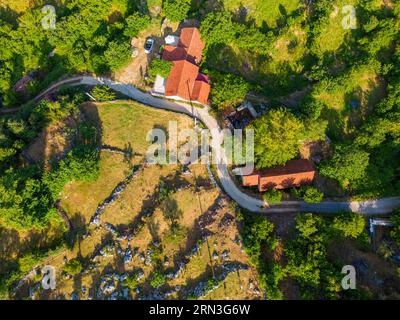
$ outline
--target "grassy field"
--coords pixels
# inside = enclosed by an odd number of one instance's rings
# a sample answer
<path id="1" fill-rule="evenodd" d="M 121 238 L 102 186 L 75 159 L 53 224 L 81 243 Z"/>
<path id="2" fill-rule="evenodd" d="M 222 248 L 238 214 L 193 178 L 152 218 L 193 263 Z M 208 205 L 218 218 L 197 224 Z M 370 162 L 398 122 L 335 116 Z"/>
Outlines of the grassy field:
<path id="1" fill-rule="evenodd" d="M 342 8 L 347 5 L 356 5 L 359 0 L 336 0 L 331 3 L 331 11 L 330 15 L 323 18 L 323 22 L 321 27 L 317 35 L 314 40 L 312 50 L 314 53 L 322 57 L 325 53 L 330 52 L 335 52 L 340 48 L 344 41 L 346 36 L 351 33 L 351 29 L 347 29 L 343 28 L 342 23 L 344 16 L 342 12 Z"/>
<path id="2" fill-rule="evenodd" d="M 191 128 L 192 120 L 185 116 L 149 108 L 130 102 L 87 104 L 81 108 L 88 122 L 96 123 L 101 133 L 102 144 L 120 148 L 130 145 L 137 155 L 128 159 L 122 155 L 101 151 L 100 175 L 96 182 L 88 183 L 72 181 L 62 191 L 60 206 L 70 215 L 77 236 L 75 245 L 48 259 L 46 263 L 55 266 L 58 276 L 57 290 L 50 292 L 42 291 L 38 285 L 40 278 L 31 278 L 19 291 L 20 297 L 26 297 L 30 287 L 35 291 L 34 298 L 71 298 L 73 293 L 81 299 L 107 299 L 111 295 L 99 294 L 100 287 L 109 274 L 132 275 L 138 270 L 143 273 L 135 288 L 129 288 L 129 296 L 135 298 L 152 296 L 156 292 L 151 283 L 155 273 L 160 272 L 164 275 L 171 274 L 176 275 L 166 279 L 158 291 L 170 298 L 187 298 L 192 297 L 198 285 L 213 278 L 213 271 L 220 284 L 213 290 L 205 291 L 200 298 L 231 299 L 256 299 L 261 298 L 255 270 L 248 265 L 247 257 L 237 239 L 239 233 L 229 201 L 221 196 L 220 191 L 211 185 L 204 165 L 189 165 L 190 173 L 183 174 L 181 165 L 147 166 L 130 182 L 115 201 L 104 208 L 98 227 L 88 224 L 97 207 L 127 175 L 131 173 L 134 166 L 140 164 L 147 147 L 146 132 L 154 127 L 167 127 L 170 120 L 178 121 L 178 129 Z M 169 191 L 168 201 L 176 217 L 180 232 L 173 238 L 166 202 L 159 202 L 161 186 Z M 63 273 L 64 259 L 69 260 L 79 258 L 85 269 L 73 277 Z M 131 236 L 120 238 L 106 227 L 106 223 L 110 223 L 120 232 Z M 224 264 L 233 264 L 241 266 L 237 271 L 224 274 Z M 133 252 L 131 260 L 124 263 L 122 254 L 128 247 Z M 112 255 L 98 254 L 104 247 L 111 248 Z M 148 252 L 157 248 L 161 251 L 153 254 Z M 120 281 L 117 288 L 125 287 Z"/>
<path id="3" fill-rule="evenodd" d="M 326 107 L 323 111 L 323 117 L 329 121 L 329 125 L 330 135 L 338 139 L 341 137 L 351 137 L 357 128 L 368 115 L 372 109 L 385 95 L 385 84 L 379 76 L 373 66 L 367 65 L 362 65 L 355 68 L 344 78 L 337 81 L 333 84 L 324 83 L 319 86 L 314 95 L 315 99 L 323 103 Z M 356 107 L 352 107 L 352 103 L 356 103 Z"/>
<path id="4" fill-rule="evenodd" d="M 261 0 L 224 0 L 223 2 L 226 9 L 230 11 L 235 11 L 242 7 L 246 8 L 248 11 L 248 18 L 254 19 L 257 25 L 262 26 L 265 22 L 270 28 L 276 27 L 278 20 L 283 16 L 287 16 L 293 13 L 300 6 L 301 2 L 300 0 L 271 0 L 267 1 Z"/>

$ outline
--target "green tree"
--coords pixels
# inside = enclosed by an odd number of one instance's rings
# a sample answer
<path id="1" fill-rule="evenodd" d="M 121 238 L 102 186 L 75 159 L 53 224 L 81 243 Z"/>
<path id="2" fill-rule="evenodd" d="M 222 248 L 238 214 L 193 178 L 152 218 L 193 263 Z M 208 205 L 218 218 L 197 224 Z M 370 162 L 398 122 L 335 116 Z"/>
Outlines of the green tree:
<path id="1" fill-rule="evenodd" d="M 324 196 L 325 195 L 316 188 L 311 186 L 306 186 L 301 188 L 304 190 L 301 190 L 302 196 L 305 202 L 310 203 L 318 203 L 322 201 Z"/>
<path id="2" fill-rule="evenodd" d="M 314 239 L 322 229 L 323 227 L 323 220 L 319 217 L 316 215 L 309 213 L 305 213 L 307 214 L 299 214 L 296 218 L 296 229 L 298 230 L 299 234 L 300 237 L 306 239 Z"/>
<path id="3" fill-rule="evenodd" d="M 156 270 L 152 275 L 151 279 L 150 280 L 150 286 L 155 289 L 157 289 L 166 283 L 166 277 L 160 270 Z"/>
<path id="4" fill-rule="evenodd" d="M 391 215 L 391 220 L 394 225 L 394 227 L 392 231 L 391 230 L 390 235 L 392 238 L 396 243 L 396 244 L 400 246 L 400 210 L 396 210 L 392 216 Z"/>
<path id="5" fill-rule="evenodd" d="M 140 32 L 146 29 L 149 25 L 151 20 L 149 16 L 148 15 L 144 15 L 138 12 L 136 12 L 126 18 L 125 21 L 126 25 L 123 34 L 128 37 L 136 37 L 139 33 Z"/>
<path id="6" fill-rule="evenodd" d="M 77 259 L 73 259 L 69 261 L 64 265 L 63 270 L 64 271 L 69 274 L 73 276 L 81 273 L 83 269 L 82 263 Z"/>
<path id="7" fill-rule="evenodd" d="M 257 168 L 260 169 L 271 167 L 278 165 L 284 165 L 287 161 L 296 157 L 299 151 L 300 141 L 304 128 L 303 123 L 292 114 L 284 108 L 279 108 L 281 109 L 272 110 L 262 117 L 257 119 L 253 124 L 252 127 L 255 131 L 255 155 Z"/>
<path id="8" fill-rule="evenodd" d="M 346 237 L 358 238 L 361 235 L 365 228 L 365 219 L 360 214 L 349 212 L 344 212 L 335 217 L 332 226 L 338 232 Z"/>
<path id="9" fill-rule="evenodd" d="M 274 189 L 273 189 L 266 191 L 263 195 L 263 200 L 270 204 L 277 204 L 281 203 L 282 199 L 282 192 L 278 190 Z"/>
<path id="10" fill-rule="evenodd" d="M 129 43 L 124 41 L 113 41 L 109 43 L 107 50 L 103 53 L 110 70 L 115 71 L 125 66 L 129 62 L 131 54 L 131 49 Z"/>
<path id="11" fill-rule="evenodd" d="M 187 14 L 190 8 L 191 1 L 189 0 L 164 0 L 163 3 L 163 12 L 166 17 L 170 20 L 174 22 L 180 22 L 184 20 L 187 16 Z"/>
<path id="12" fill-rule="evenodd" d="M 320 173 L 325 176 L 329 177 L 338 181 L 345 188 L 349 187 L 353 183 L 365 177 L 367 168 L 369 164 L 369 153 L 353 145 L 337 145 L 335 148 L 333 157 L 329 160 L 322 163 L 320 167 Z"/>
<path id="13" fill-rule="evenodd" d="M 115 100 L 116 96 L 115 92 L 110 88 L 106 86 L 102 86 L 98 85 L 92 89 L 91 94 L 97 101 L 102 102 L 110 101 Z"/>
<path id="14" fill-rule="evenodd" d="M 244 101 L 245 98 L 250 89 L 250 85 L 242 77 L 232 74 L 222 74 L 215 71 L 211 73 L 212 87 L 211 95 L 212 105 L 219 109 L 223 109 L 229 107 L 235 107 Z"/>
<path id="15" fill-rule="evenodd" d="M 153 81 L 157 75 L 162 76 L 160 77 L 166 78 L 168 77 L 172 68 L 173 64 L 171 61 L 168 61 L 160 59 L 152 59 L 150 67 L 148 71 L 149 75 Z"/>

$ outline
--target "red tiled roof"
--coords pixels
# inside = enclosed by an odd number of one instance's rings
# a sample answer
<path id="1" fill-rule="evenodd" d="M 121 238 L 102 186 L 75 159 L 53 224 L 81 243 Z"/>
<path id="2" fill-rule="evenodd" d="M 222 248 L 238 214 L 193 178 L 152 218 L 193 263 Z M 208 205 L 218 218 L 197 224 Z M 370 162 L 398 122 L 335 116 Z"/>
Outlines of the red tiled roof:
<path id="1" fill-rule="evenodd" d="M 207 104 L 208 100 L 208 97 L 211 89 L 209 83 L 200 80 L 196 80 L 193 89 L 192 96 L 192 100 L 198 101 L 199 102 L 203 104 Z"/>
<path id="2" fill-rule="evenodd" d="M 170 45 L 166 45 L 162 54 L 162 57 L 164 60 L 171 61 L 185 60 L 187 55 L 186 51 L 184 48 L 180 47 L 175 47 Z"/>
<path id="3" fill-rule="evenodd" d="M 198 102 L 203 104 L 207 104 L 210 91 L 210 86 L 208 82 L 208 77 L 199 73 L 198 63 L 200 62 L 204 45 L 201 39 L 200 33 L 197 28 L 183 28 L 181 32 L 179 43 L 177 47 L 166 45 L 163 52 L 163 59 L 174 63 L 167 81 L 165 93 L 165 96 L 170 97 L 176 96 L 186 100 Z"/>
<path id="4" fill-rule="evenodd" d="M 165 94 L 165 96 L 178 96 L 186 100 L 191 100 L 192 92 L 195 80 L 199 70 L 199 67 L 185 60 L 178 61 L 173 61 L 174 65 L 167 80 Z"/>
<path id="5" fill-rule="evenodd" d="M 180 46 L 186 49 L 188 57 L 187 59 L 197 64 L 201 61 L 202 54 L 204 47 L 204 43 L 202 42 L 200 33 L 197 28 L 183 28 L 181 32 L 179 44 L 178 46 Z M 192 61 L 192 59 L 195 60 L 196 61 Z"/>
<path id="6" fill-rule="evenodd" d="M 266 191 L 269 189 L 284 189 L 293 187 L 297 187 L 302 185 L 311 183 L 315 177 L 316 171 L 312 162 L 308 160 L 292 160 L 287 162 L 285 166 L 281 166 L 260 171 L 256 171 L 250 175 L 242 177 L 242 182 L 243 186 L 258 186 L 260 192 Z"/>

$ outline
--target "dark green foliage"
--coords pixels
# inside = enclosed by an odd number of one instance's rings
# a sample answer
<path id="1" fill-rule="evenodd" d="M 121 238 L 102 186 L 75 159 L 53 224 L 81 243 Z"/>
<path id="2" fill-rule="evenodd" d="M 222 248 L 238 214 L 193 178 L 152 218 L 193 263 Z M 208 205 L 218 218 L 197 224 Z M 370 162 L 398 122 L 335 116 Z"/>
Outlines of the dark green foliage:
<path id="1" fill-rule="evenodd" d="M 72 180 L 89 181 L 94 181 L 98 178 L 99 164 L 98 166 L 99 154 L 96 146 L 77 146 L 62 160 L 58 163 L 51 172 L 46 172 L 43 177 L 44 181 L 52 195 L 53 199 L 57 199 L 65 184 Z"/>
<path id="2" fill-rule="evenodd" d="M 335 217 L 333 222 L 332 227 L 335 230 L 341 235 L 348 238 L 357 238 L 361 235 L 365 228 L 365 221 L 364 217 L 359 214 L 350 212 L 344 212 Z"/>
<path id="3" fill-rule="evenodd" d="M 211 76 L 212 86 L 211 97 L 213 106 L 214 106 L 218 109 L 222 110 L 229 107 L 235 107 L 242 103 L 249 91 L 250 85 L 242 77 L 232 74 L 224 74 L 216 72 L 213 72 L 209 75 Z"/>
<path id="4" fill-rule="evenodd" d="M 341 290 L 340 283 L 340 274 L 327 259 L 325 222 L 321 218 L 311 214 L 300 214 L 296 220 L 296 228 L 298 232 L 297 238 L 289 242 L 285 250 L 288 261 L 286 268 L 286 272 L 300 284 L 303 299 L 324 298 L 333 299 L 338 298 L 338 295 Z"/>
<path id="5" fill-rule="evenodd" d="M 0 200 L 0 217 L 4 222 L 13 227 L 19 229 L 42 228 L 46 227 L 51 219 L 57 217 L 54 205 L 65 184 L 74 179 L 86 181 L 96 179 L 98 172 L 98 151 L 95 144 L 96 132 L 95 128 L 83 124 L 79 129 L 82 141 L 75 145 L 66 157 L 56 164 L 52 165 L 52 170 L 44 172 L 39 166 L 33 165 L 22 167 L 16 166 L 15 156 L 45 127 L 77 112 L 77 105 L 83 101 L 83 96 L 73 89 L 63 91 L 56 102 L 42 101 L 36 105 L 28 108 L 12 118 L 2 120 L 0 128 L 0 145 L 3 157 L 0 167 L 2 174 L 0 178 L 0 188 L 2 196 Z"/>
<path id="6" fill-rule="evenodd" d="M 315 120 L 319 118 L 320 118 L 322 110 L 323 110 L 324 106 L 320 101 L 311 100 L 310 102 L 309 100 L 304 102 L 301 106 L 301 110 L 304 115 L 311 121 Z"/>
<path id="7" fill-rule="evenodd" d="M 0 217 L 10 225 L 16 228 L 20 228 L 42 227 L 46 226 L 50 219 L 56 212 L 53 206 L 53 198 L 49 195 L 49 191 L 45 183 L 41 181 L 40 171 L 34 167 L 27 167 L 29 168 L 11 169 L 7 170 L 5 174 L 0 179 L 0 188 L 2 196 L 0 200 Z"/>
<path id="8" fill-rule="evenodd" d="M 0 62 L 0 91 L 2 98 L 2 103 L 7 106 L 14 106 L 20 102 L 20 95 L 12 91 L 12 86 L 19 80 L 35 71 L 39 72 L 41 77 L 34 76 L 27 86 L 28 91 L 32 97 L 58 79 L 63 76 L 84 72 L 90 72 L 103 73 L 123 67 L 128 61 L 131 53 L 130 45 L 130 39 L 148 26 L 150 22 L 150 17 L 136 12 L 128 12 L 132 14 L 113 22 L 107 18 L 112 12 L 112 5 L 110 1 L 104 0 L 94 1 L 80 0 L 68 2 L 67 7 L 61 6 L 57 7 L 56 29 L 43 29 L 42 24 L 43 15 L 40 6 L 35 6 L 20 14 L 15 24 L 10 24 L 3 21 L 0 25 L 0 40 L 3 45 L 0 49 L 0 54 L 2 58 Z"/>
<path id="9" fill-rule="evenodd" d="M 126 25 L 126 26 L 124 30 L 124 35 L 128 37 L 136 37 L 139 33 L 140 32 L 147 28 L 150 23 L 151 19 L 148 15 L 144 15 L 138 12 L 136 12 L 129 16 L 125 19 Z"/>
<path id="10" fill-rule="evenodd" d="M 391 238 L 396 242 L 396 244 L 400 246 L 400 209 L 398 210 L 396 210 L 391 217 L 391 220 L 394 225 L 394 227 L 392 231 L 390 233 Z"/>
<path id="11" fill-rule="evenodd" d="M 260 284 L 267 294 L 267 299 L 275 300 L 283 298 L 278 286 L 279 282 L 283 277 L 284 273 L 280 265 L 273 262 L 269 262 L 264 258 L 264 253 L 273 251 L 277 247 L 278 241 L 273 233 L 274 225 L 263 217 L 245 213 L 239 213 L 242 217 L 241 222 L 243 225 L 241 232 L 244 247 L 247 254 L 249 255 L 250 261 L 256 268 L 259 274 L 260 280 Z"/>
<path id="12" fill-rule="evenodd" d="M 352 185 L 364 177 L 365 177 L 367 168 L 369 163 L 369 153 L 353 146 L 336 145 L 334 156 L 330 160 L 323 163 L 320 168 L 320 172 L 321 174 L 336 180 L 345 188 Z"/>
<path id="13" fill-rule="evenodd" d="M 97 101 L 102 102 L 110 101 L 115 100 L 116 96 L 115 92 L 113 90 L 106 86 L 102 86 L 98 85 L 99 86 L 96 86 L 92 89 L 91 94 Z"/>
<path id="14" fill-rule="evenodd" d="M 315 187 L 311 186 L 304 186 L 299 189 L 299 196 L 303 198 L 305 202 L 312 203 L 318 203 L 322 201 L 324 196 L 324 194 Z"/>
<path id="15" fill-rule="evenodd" d="M 283 165 L 289 160 L 294 158 L 298 154 L 301 136 L 304 130 L 304 124 L 286 109 L 282 108 L 276 110 L 272 110 L 262 117 L 257 119 L 252 126 L 255 131 L 255 150 L 256 164 L 259 169 L 271 167 L 278 165 Z"/>
<path id="16" fill-rule="evenodd" d="M 77 259 L 73 259 L 67 262 L 66 262 L 63 268 L 63 271 L 70 275 L 74 276 L 81 273 L 83 269 L 82 263 Z"/>
<path id="17" fill-rule="evenodd" d="M 150 286 L 155 289 L 157 289 L 163 285 L 164 285 L 166 281 L 166 277 L 162 272 L 162 271 L 157 269 L 152 275 L 150 281 Z"/>
<path id="18" fill-rule="evenodd" d="M 274 189 L 270 190 L 269 190 L 263 194 L 263 199 L 269 204 L 279 204 L 282 200 L 282 192 L 278 190 Z"/>
<path id="19" fill-rule="evenodd" d="M 129 61 L 131 54 L 131 49 L 129 43 L 125 41 L 113 41 L 109 43 L 108 47 L 104 53 L 105 60 L 112 71 L 114 71 L 126 65 Z"/>
<path id="20" fill-rule="evenodd" d="M 164 0 L 163 3 L 163 14 L 170 20 L 174 22 L 180 22 L 184 20 L 187 16 L 188 12 L 190 8 L 191 1 L 189 0 Z"/>
<path id="21" fill-rule="evenodd" d="M 149 75 L 154 82 L 156 76 L 158 75 L 166 79 L 169 75 L 173 64 L 172 62 L 160 59 L 152 59 L 150 67 L 148 71 Z"/>

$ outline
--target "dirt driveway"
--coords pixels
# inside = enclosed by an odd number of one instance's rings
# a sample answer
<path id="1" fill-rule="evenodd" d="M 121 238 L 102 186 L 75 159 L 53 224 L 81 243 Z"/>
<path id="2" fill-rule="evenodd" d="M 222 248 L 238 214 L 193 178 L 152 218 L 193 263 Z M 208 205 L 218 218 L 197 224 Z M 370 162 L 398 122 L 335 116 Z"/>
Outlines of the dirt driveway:
<path id="1" fill-rule="evenodd" d="M 164 37 L 169 34 L 175 33 L 178 28 L 177 24 L 170 23 L 162 25 L 155 21 L 148 29 L 140 33 L 138 37 L 133 38 L 131 42 L 131 46 L 138 49 L 138 54 L 136 57 L 132 57 L 131 62 L 124 68 L 116 72 L 114 75 L 115 80 L 119 82 L 132 84 L 138 87 L 144 87 L 144 76 L 152 59 L 158 54 L 162 45 L 164 45 Z M 146 54 L 144 51 L 144 45 L 147 38 L 150 37 L 155 38 L 155 44 L 151 54 Z"/>

